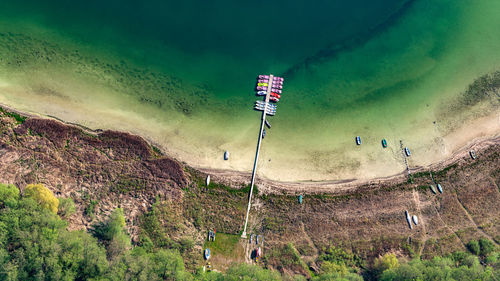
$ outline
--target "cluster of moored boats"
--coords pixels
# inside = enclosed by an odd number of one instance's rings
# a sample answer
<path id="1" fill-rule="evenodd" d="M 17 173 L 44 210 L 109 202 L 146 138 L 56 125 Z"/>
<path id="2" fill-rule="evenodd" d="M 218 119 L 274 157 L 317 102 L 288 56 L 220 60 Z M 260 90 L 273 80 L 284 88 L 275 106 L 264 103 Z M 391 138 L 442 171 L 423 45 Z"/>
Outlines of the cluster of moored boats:
<path id="1" fill-rule="evenodd" d="M 274 116 L 276 113 L 277 105 L 272 103 L 279 102 L 282 92 L 283 83 L 284 79 L 280 77 L 267 75 L 259 75 L 257 78 L 257 82 L 255 90 L 257 96 L 263 96 L 265 100 L 258 100 L 255 102 L 254 109 L 260 111 L 264 111 L 266 115 Z M 270 129 L 271 127 L 270 123 L 264 119 L 266 127 Z M 262 138 L 264 138 L 266 134 L 266 129 L 264 128 L 262 132 Z"/>
<path id="2" fill-rule="evenodd" d="M 276 112 L 277 106 L 278 105 L 272 104 L 267 104 L 268 109 L 267 107 L 266 114 L 269 115 L 274 116 Z M 256 101 L 255 105 L 255 109 L 262 111 L 265 110 L 266 104 L 266 102 L 264 101 Z"/>
<path id="3" fill-rule="evenodd" d="M 259 75 L 257 79 L 257 83 L 256 87 L 257 95 L 262 96 L 266 96 L 267 94 L 268 89 L 270 86 L 271 90 L 269 100 L 272 102 L 278 102 L 281 97 L 284 79 L 281 77 L 273 77 L 272 81 L 270 81 L 270 76 L 268 75 Z"/>
<path id="4" fill-rule="evenodd" d="M 404 148 L 404 152 L 406 156 L 406 157 L 410 157 L 411 155 L 410 149 L 407 147 Z M 381 142 L 383 148 L 387 148 L 388 144 L 386 139 L 382 139 Z M 361 140 L 360 136 L 356 136 L 355 141 L 357 145 L 361 145 Z"/>
<path id="5" fill-rule="evenodd" d="M 271 75 L 260 75 L 257 77 L 256 92 L 256 96 L 263 96 L 267 99 L 263 101 L 258 100 L 255 104 L 254 109 L 261 111 L 265 111 L 267 115 L 275 116 L 277 105 L 271 103 L 279 102 L 282 92 L 283 83 L 284 79 L 281 77 L 273 77 L 271 81 Z M 269 121 L 265 124 L 270 128 Z M 266 98 L 269 92 L 269 99 Z"/>

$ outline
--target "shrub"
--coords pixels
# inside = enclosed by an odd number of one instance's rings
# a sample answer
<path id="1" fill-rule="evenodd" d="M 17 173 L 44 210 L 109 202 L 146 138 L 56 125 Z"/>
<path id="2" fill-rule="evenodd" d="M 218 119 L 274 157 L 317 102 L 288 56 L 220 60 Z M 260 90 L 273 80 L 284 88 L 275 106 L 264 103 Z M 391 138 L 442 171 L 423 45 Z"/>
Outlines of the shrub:
<path id="1" fill-rule="evenodd" d="M 487 256 L 488 255 L 493 251 L 495 246 L 494 245 L 491 241 L 485 238 L 481 238 L 479 241 L 480 250 L 480 254 L 483 256 Z"/>
<path id="2" fill-rule="evenodd" d="M 394 269 L 400 266 L 395 254 L 391 253 L 387 253 L 381 257 L 379 257 L 375 260 L 374 265 L 374 269 L 377 275 L 379 275 L 386 270 L 390 269 Z"/>
<path id="3" fill-rule="evenodd" d="M 0 184 L 0 200 L 1 204 L 6 206 L 13 207 L 17 204 L 17 200 L 19 199 L 19 190 L 16 186 L 12 185 L 10 185 Z"/>
<path id="4" fill-rule="evenodd" d="M 76 211 L 75 205 L 73 200 L 70 198 L 59 198 L 59 202 L 58 213 L 61 217 L 66 218 L 67 218 L 73 215 Z"/>
<path id="5" fill-rule="evenodd" d="M 471 240 L 467 245 L 468 250 L 472 253 L 476 255 L 479 255 L 480 253 L 480 246 L 477 240 Z"/>
<path id="6" fill-rule="evenodd" d="M 53 192 L 46 187 L 42 184 L 28 184 L 25 189 L 24 194 L 26 197 L 33 198 L 37 202 L 43 207 L 51 211 L 52 213 L 57 214 L 58 210 L 59 200 L 54 196 Z"/>

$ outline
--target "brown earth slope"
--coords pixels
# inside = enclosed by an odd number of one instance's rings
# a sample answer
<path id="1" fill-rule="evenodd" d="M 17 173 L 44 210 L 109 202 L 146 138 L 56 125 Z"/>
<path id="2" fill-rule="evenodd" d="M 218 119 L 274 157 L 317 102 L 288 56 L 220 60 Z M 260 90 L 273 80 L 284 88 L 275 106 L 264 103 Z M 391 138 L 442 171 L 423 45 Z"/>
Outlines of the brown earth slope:
<path id="1" fill-rule="evenodd" d="M 297 204 L 297 194 L 287 194 L 282 190 L 274 193 L 267 188 L 256 195 L 250 218 L 249 233 L 264 233 L 265 241 L 263 245 L 264 258 L 260 263 L 283 271 L 306 274 L 320 267 L 319 257 L 331 244 L 365 261 L 364 267 L 375 257 L 384 252 L 394 252 L 401 256 L 420 256 L 427 257 L 462 249 L 471 238 L 485 237 L 500 244 L 500 149 L 499 140 L 493 140 L 495 144 L 478 152 L 478 160 L 471 160 L 465 153 L 444 170 L 433 171 L 434 179 L 444 187 L 444 194 L 433 194 L 428 186 L 432 181 L 427 171 L 415 174 L 413 184 L 405 181 L 366 185 L 333 194 L 305 195 L 303 204 Z M 24 120 L 2 110 L 0 114 L 0 182 L 15 184 L 22 188 L 29 183 L 43 183 L 59 196 L 73 198 L 77 206 L 77 212 L 70 220 L 72 229 L 89 228 L 106 217 L 116 206 L 124 209 L 130 233 L 136 241 L 145 223 L 144 212 L 149 221 L 159 220 L 158 225 L 164 231 L 163 235 L 182 244 L 188 236 L 194 242 L 189 253 L 197 253 L 202 247 L 207 229 L 214 228 L 219 232 L 237 235 L 242 231 L 249 187 L 241 183 L 230 187 L 215 183 L 205 188 L 204 183 L 205 174 L 185 166 L 174 160 L 162 155 L 140 137 L 114 131 L 90 132 L 53 120 L 30 118 Z M 405 218 L 405 209 L 419 217 L 419 224 L 410 230 Z M 189 254 L 188 269 L 201 263 L 201 256 Z M 257 246 L 242 241 L 248 252 Z M 153 216 L 151 209 L 155 202 L 159 214 Z M 225 262 L 230 263 L 232 257 L 226 257 Z"/>

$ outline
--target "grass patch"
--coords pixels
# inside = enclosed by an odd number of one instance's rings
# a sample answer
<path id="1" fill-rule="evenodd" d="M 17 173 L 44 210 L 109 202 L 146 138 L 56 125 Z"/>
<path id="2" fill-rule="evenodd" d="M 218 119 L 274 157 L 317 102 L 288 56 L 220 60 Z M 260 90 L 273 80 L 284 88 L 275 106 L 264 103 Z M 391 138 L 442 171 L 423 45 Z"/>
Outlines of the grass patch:
<path id="1" fill-rule="evenodd" d="M 19 115 L 19 114 L 15 112 L 11 112 L 7 111 L 1 107 L 0 108 L 0 112 L 1 112 L 7 116 L 14 118 L 19 124 L 25 123 L 24 122 L 27 118 L 27 117 Z"/>
<path id="2" fill-rule="evenodd" d="M 110 189 L 113 192 L 126 194 L 130 192 L 144 190 L 146 187 L 146 183 L 145 181 L 141 179 L 123 177 L 119 179 L 114 183 L 113 183 Z"/>
<path id="3" fill-rule="evenodd" d="M 163 156 L 164 155 L 161 150 L 157 147 L 153 145 L 151 147 L 153 152 L 159 156 Z"/>
<path id="4" fill-rule="evenodd" d="M 239 194 L 243 193 L 246 194 L 250 192 L 250 187 L 252 186 L 248 185 L 244 186 L 238 189 L 236 188 L 232 188 L 229 186 L 228 186 L 221 184 L 211 182 L 208 186 L 207 188 L 210 189 L 216 189 L 223 190 L 231 194 Z M 258 195 L 259 192 L 258 189 L 257 185 L 254 185 L 253 191 L 253 195 Z"/>
<path id="5" fill-rule="evenodd" d="M 94 218 L 95 210 L 95 208 L 98 202 L 95 200 L 91 200 L 89 204 L 87 206 L 84 211 L 84 214 L 92 218 Z"/>
<path id="6" fill-rule="evenodd" d="M 221 233 L 216 233 L 216 237 L 215 241 L 205 241 L 203 248 L 209 248 L 211 252 L 214 256 L 216 255 L 220 255 L 228 257 L 233 257 L 240 254 L 240 249 L 239 245 L 240 235 Z"/>
<path id="7" fill-rule="evenodd" d="M 456 163 L 454 164 L 453 164 L 441 170 L 441 171 L 435 172 L 432 174 L 436 177 L 444 177 L 447 173 L 449 170 L 454 169 L 459 165 Z"/>

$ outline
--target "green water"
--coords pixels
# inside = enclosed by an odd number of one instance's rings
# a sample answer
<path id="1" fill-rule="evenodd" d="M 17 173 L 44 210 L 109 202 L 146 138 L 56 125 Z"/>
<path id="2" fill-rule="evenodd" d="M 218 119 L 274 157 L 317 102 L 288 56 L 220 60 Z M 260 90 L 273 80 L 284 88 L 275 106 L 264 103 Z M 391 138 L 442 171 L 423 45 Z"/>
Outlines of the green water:
<path id="1" fill-rule="evenodd" d="M 295 170 L 308 171 L 308 176 L 302 179 L 340 178 L 346 173 L 355 177 L 362 166 L 380 156 L 371 149 L 352 150 L 354 136 L 362 135 L 364 141 L 375 143 L 385 136 L 394 147 L 401 138 L 418 148 L 450 131 L 460 112 L 451 112 L 451 104 L 459 102 L 462 92 L 478 76 L 500 69 L 500 2 L 492 0 L 461 1 L 453 0 L 316 1 L 247 1 L 243 3 L 232 1 L 149 1 L 139 4 L 132 1 L 53 1 L 0 2 L 0 81 L 2 102 L 30 111 L 53 115 L 88 125 L 130 130 L 147 135 L 180 158 L 190 159 L 190 164 L 245 170 L 251 169 L 260 115 L 250 109 L 255 98 L 252 91 L 257 74 L 272 72 L 285 77 L 284 93 L 264 146 L 265 158 L 262 171 L 266 176 L 284 179 Z M 233 163 L 213 162 L 225 148 L 233 151 Z M 391 156 L 395 167 L 401 164 L 396 156 Z"/>

